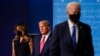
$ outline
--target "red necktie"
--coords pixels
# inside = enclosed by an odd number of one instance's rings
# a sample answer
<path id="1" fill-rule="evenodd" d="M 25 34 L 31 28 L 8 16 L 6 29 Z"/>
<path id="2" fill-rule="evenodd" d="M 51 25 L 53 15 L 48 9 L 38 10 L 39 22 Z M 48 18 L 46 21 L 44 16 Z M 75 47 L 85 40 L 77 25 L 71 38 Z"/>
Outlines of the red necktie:
<path id="1" fill-rule="evenodd" d="M 45 42 L 45 36 L 43 36 L 41 41 L 40 44 L 40 54 L 44 46 Z"/>

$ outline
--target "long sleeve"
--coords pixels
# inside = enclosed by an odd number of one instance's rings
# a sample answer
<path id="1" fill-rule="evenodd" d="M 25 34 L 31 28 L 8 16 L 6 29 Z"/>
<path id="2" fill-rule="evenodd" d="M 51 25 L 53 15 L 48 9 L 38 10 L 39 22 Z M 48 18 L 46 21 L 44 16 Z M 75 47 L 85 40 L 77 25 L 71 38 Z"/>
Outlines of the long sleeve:
<path id="1" fill-rule="evenodd" d="M 87 56 L 94 56 L 94 50 L 92 42 L 92 38 L 90 26 L 87 34 L 87 47 L 86 45 Z"/>
<path id="2" fill-rule="evenodd" d="M 59 39 L 57 27 L 55 27 L 51 40 L 50 47 L 50 56 L 59 56 L 60 54 L 59 43 Z"/>

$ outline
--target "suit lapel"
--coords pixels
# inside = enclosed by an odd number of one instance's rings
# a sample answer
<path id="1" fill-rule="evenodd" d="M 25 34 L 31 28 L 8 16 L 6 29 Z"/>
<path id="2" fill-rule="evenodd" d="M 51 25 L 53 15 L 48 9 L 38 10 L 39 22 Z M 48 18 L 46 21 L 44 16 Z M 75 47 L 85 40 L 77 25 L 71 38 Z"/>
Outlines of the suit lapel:
<path id="1" fill-rule="evenodd" d="M 51 32 L 50 34 L 44 45 L 42 52 L 43 53 L 49 48 L 49 44 L 50 42 Z"/>
<path id="2" fill-rule="evenodd" d="M 71 49 L 73 49 L 72 41 L 70 33 L 69 26 L 68 22 L 65 23 L 66 26 L 64 27 L 65 29 L 63 34 L 66 35 L 64 37 L 65 43 L 67 40 L 67 43 L 69 43 Z"/>
<path id="3" fill-rule="evenodd" d="M 67 34 L 67 39 L 70 40 L 70 44 L 72 42 L 71 39 L 70 31 L 68 22 L 67 21 L 66 31 L 67 29 L 66 34 L 67 32 L 66 36 Z"/>
<path id="4" fill-rule="evenodd" d="M 83 31 L 83 27 L 80 22 L 79 24 L 78 22 L 78 30 L 79 28 L 78 35 L 78 39 L 77 48 L 80 42 L 81 43 L 82 43 L 84 39 L 83 35 L 84 37 L 83 33 L 84 29 Z"/>
<path id="5" fill-rule="evenodd" d="M 72 49 L 76 49 L 78 46 L 78 44 L 81 40 L 82 42 L 83 37 L 82 39 L 83 29 L 82 31 L 83 28 L 81 24 L 79 22 L 78 27 L 79 30 L 78 35 L 78 42 L 76 48 L 73 47 L 73 45 L 70 33 L 69 26 L 68 22 L 66 22 L 66 26 L 67 24 L 65 34 L 67 38 L 65 38 L 67 42 L 68 40 L 70 44 L 70 46 Z"/>

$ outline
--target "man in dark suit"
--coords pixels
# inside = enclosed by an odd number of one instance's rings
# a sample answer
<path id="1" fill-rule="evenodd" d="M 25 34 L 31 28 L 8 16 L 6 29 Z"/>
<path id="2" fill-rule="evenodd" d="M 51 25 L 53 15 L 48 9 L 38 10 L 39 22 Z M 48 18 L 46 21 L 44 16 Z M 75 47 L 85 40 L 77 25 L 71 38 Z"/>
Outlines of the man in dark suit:
<path id="1" fill-rule="evenodd" d="M 53 34 L 51 39 L 50 48 L 50 56 L 94 56 L 94 53 L 92 41 L 91 31 L 90 27 L 86 24 L 83 23 L 79 21 L 80 15 L 80 9 L 81 11 L 79 3 L 75 2 L 70 2 L 69 4 L 68 2 L 67 9 L 68 21 L 63 22 L 55 26 Z"/>
<path id="2" fill-rule="evenodd" d="M 49 56 L 49 48 L 51 35 L 50 27 L 50 23 L 46 20 L 43 20 L 39 22 L 39 26 L 40 32 L 41 34 L 34 38 L 34 45 L 33 52 L 33 56 Z"/>

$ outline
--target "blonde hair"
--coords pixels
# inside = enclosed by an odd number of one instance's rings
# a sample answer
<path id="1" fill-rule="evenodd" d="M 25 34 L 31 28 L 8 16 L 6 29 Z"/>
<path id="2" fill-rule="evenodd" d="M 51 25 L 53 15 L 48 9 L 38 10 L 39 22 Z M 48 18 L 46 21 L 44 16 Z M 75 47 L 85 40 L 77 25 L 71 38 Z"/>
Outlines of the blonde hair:
<path id="1" fill-rule="evenodd" d="M 17 29 L 15 28 L 19 27 L 22 28 L 20 29 L 24 31 L 24 35 L 23 39 L 26 41 L 29 41 L 30 39 L 30 37 L 28 35 L 26 24 L 22 23 L 18 23 L 20 24 L 15 25 L 14 32 L 15 30 L 15 35 L 17 33 Z M 14 38 L 12 41 L 18 40 L 20 38 L 16 35 Z"/>
<path id="2" fill-rule="evenodd" d="M 50 26 L 50 25 L 49 21 L 45 20 L 41 20 L 40 22 L 39 20 L 39 24 L 43 23 L 44 24 L 48 26 Z"/>

